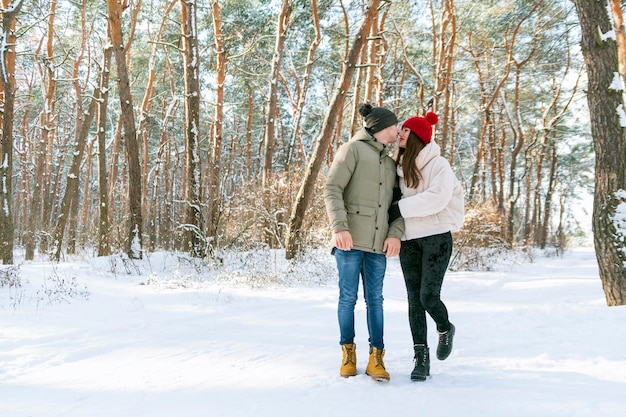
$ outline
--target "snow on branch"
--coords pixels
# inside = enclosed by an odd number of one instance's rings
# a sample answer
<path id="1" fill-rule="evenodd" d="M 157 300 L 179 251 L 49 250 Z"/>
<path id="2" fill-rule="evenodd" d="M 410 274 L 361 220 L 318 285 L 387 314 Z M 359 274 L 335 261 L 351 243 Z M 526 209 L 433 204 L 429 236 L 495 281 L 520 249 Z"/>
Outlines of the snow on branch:
<path id="1" fill-rule="evenodd" d="M 603 33 L 599 26 L 598 28 L 598 34 L 600 38 L 602 41 L 606 41 L 607 39 L 611 39 L 615 41 L 616 41 L 616 35 L 614 30 L 612 29 L 608 31 L 605 33 Z"/>
<path id="2" fill-rule="evenodd" d="M 623 91 L 625 90 L 623 80 L 619 73 L 618 72 L 614 72 L 614 76 L 612 81 L 609 87 L 609 89 L 617 91 Z"/>

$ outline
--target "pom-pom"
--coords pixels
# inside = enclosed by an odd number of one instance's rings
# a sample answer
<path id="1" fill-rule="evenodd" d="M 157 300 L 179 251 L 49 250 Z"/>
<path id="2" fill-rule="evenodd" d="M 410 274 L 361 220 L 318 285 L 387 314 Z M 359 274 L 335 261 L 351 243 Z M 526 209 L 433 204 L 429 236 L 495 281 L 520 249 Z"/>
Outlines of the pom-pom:
<path id="1" fill-rule="evenodd" d="M 365 116 L 369 115 L 372 110 L 372 108 L 371 104 L 367 103 L 361 103 L 359 106 L 359 114 L 363 117 L 367 117 Z"/>
<path id="2" fill-rule="evenodd" d="M 426 121 L 431 125 L 434 125 L 438 123 L 438 115 L 432 112 L 427 112 L 425 116 Z"/>

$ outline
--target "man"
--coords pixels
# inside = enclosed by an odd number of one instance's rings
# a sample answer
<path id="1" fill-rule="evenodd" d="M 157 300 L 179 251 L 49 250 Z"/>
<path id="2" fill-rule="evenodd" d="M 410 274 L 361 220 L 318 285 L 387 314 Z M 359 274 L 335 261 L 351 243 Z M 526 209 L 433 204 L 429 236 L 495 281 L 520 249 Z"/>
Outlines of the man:
<path id="1" fill-rule="evenodd" d="M 389 380 L 390 376 L 383 364 L 384 349 L 383 336 L 383 280 L 386 269 L 387 258 L 398 255 L 404 230 L 404 221 L 401 217 L 388 224 L 388 210 L 393 198 L 393 191 L 396 180 L 396 166 L 392 157 L 388 155 L 390 145 L 397 140 L 397 117 L 390 110 L 365 104 L 360 104 L 359 111 L 364 120 L 364 126 L 350 141 L 339 148 L 329 172 L 324 193 L 325 203 L 333 234 L 333 251 L 337 264 L 339 279 L 338 319 L 343 356 L 339 374 L 343 377 L 356 376 L 356 352 L 354 322 L 354 310 L 357 299 L 360 276 L 363 281 L 363 291 L 366 304 L 370 351 L 366 374 L 377 380 Z"/>

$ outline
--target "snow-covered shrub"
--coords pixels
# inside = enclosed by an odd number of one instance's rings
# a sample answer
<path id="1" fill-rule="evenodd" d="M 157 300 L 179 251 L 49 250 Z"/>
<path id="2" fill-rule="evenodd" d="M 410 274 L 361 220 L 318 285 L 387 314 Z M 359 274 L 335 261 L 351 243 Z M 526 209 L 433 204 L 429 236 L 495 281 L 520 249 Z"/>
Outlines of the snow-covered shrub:
<path id="1" fill-rule="evenodd" d="M 246 250 L 255 250 L 261 245 L 265 245 L 272 249 L 277 249 L 283 247 L 291 213 L 302 179 L 294 174 L 290 180 L 274 181 L 266 187 L 261 187 L 254 181 L 245 184 L 239 184 L 236 190 L 226 197 L 227 201 L 224 205 L 224 209 L 220 217 L 220 232 L 219 240 L 215 246 L 222 249 L 235 248 Z M 328 244 L 327 221 L 323 197 L 323 186 L 325 179 L 321 175 L 312 193 L 312 199 L 309 203 L 302 226 L 302 247 L 309 247 L 318 248 Z"/>
<path id="2" fill-rule="evenodd" d="M 81 286 L 76 277 L 62 278 L 55 272 L 50 275 L 46 276 L 41 289 L 37 293 L 37 298 L 38 302 L 47 301 L 51 304 L 68 303 L 73 299 L 79 299 L 88 300 L 90 295 L 90 294 L 86 286 Z"/>
<path id="3" fill-rule="evenodd" d="M 336 279 L 335 263 L 327 248 L 321 249 L 307 249 L 306 253 L 298 255 L 295 259 L 285 260 L 285 249 L 270 249 L 267 245 L 259 245 L 255 248 L 247 251 L 231 249 L 216 251 L 221 262 L 211 262 L 207 259 L 201 260 L 182 253 L 175 258 L 171 257 L 167 267 L 161 270 L 153 269 L 148 278 L 140 284 L 162 289 L 201 287 L 205 285 L 225 283 L 231 285 L 241 285 L 251 287 L 259 287 L 278 286 L 282 287 L 299 286 L 316 286 L 323 285 L 332 280 Z"/>
<path id="4" fill-rule="evenodd" d="M 453 234 L 454 244 L 454 249 L 450 264 L 450 270 L 486 271 L 492 270 L 494 265 L 511 256 L 511 245 L 503 238 L 500 217 L 494 207 L 488 204 L 466 208 L 464 224 L 461 230 Z"/>
<path id="5" fill-rule="evenodd" d="M 4 265 L 0 267 L 0 288 L 4 287 L 13 288 L 21 287 L 22 284 L 19 269 L 17 266 L 11 265 Z"/>

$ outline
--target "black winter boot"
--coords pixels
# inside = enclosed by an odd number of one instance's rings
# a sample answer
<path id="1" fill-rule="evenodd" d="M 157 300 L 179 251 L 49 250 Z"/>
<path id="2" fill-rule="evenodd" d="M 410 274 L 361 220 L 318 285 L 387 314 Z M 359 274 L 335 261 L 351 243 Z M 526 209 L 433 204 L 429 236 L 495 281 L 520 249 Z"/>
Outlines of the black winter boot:
<path id="1" fill-rule="evenodd" d="M 439 360 L 445 360 L 450 354 L 452 350 L 453 344 L 453 339 L 455 332 L 455 326 L 450 322 L 450 327 L 448 331 L 444 332 L 439 332 L 439 338 L 437 350 L 436 355 Z"/>
<path id="2" fill-rule="evenodd" d="M 414 345 L 415 357 L 414 355 L 415 365 L 413 370 L 411 373 L 411 381 L 422 381 L 426 380 L 429 375 L 430 368 L 429 349 L 426 345 Z"/>

